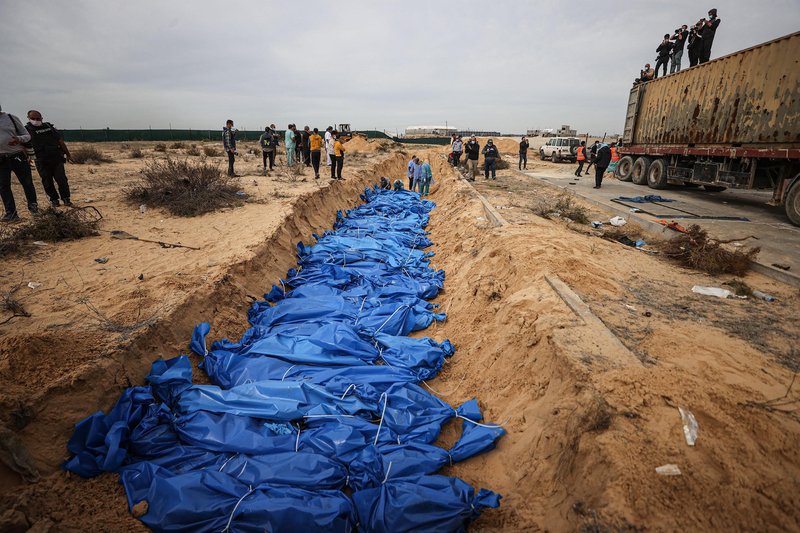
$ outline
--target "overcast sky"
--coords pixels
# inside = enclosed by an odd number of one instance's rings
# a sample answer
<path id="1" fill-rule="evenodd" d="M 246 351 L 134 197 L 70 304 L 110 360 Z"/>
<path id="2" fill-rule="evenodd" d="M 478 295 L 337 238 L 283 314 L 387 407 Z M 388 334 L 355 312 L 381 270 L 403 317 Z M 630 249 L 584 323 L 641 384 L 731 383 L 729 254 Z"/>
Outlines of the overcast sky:
<path id="1" fill-rule="evenodd" d="M 262 1 L 64 0 L 18 1 L 0 0 L 0 101 L 4 110 L 22 116 L 30 107 L 42 111 L 46 119 L 63 128 L 164 128 L 218 128 L 230 116 L 240 128 L 256 129 L 273 122 L 284 128 L 288 122 L 321 127 L 336 123 L 351 123 L 354 128 L 400 130 L 410 125 L 447 123 L 459 128 L 488 129 L 509 133 L 569 124 L 584 133 L 621 132 L 630 83 L 645 62 L 653 62 L 661 37 L 683 23 L 691 24 L 716 6 L 722 21 L 715 38 L 712 58 L 800 30 L 800 0 L 734 0 L 705 5 L 697 0 L 580 2 L 576 3 L 515 0 L 448 1 L 416 0 Z"/>

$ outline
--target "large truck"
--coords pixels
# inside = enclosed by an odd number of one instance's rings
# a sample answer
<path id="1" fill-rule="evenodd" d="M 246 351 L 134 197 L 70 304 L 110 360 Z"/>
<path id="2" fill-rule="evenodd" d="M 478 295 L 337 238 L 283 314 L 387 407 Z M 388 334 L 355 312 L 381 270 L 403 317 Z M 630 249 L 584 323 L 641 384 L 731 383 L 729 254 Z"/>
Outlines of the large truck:
<path id="1" fill-rule="evenodd" d="M 800 225 L 800 31 L 633 87 L 629 99 L 617 178 L 658 189 L 673 185 L 701 186 L 710 191 L 721 191 L 727 188 L 746 189 L 773 189 L 770 205 L 783 206 L 792 224 Z"/>

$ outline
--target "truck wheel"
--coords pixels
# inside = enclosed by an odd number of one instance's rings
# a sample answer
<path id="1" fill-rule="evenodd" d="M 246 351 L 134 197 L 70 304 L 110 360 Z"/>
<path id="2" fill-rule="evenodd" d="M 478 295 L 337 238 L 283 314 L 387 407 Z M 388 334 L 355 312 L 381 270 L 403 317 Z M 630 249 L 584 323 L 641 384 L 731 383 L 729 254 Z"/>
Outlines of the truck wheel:
<path id="1" fill-rule="evenodd" d="M 657 189 L 663 189 L 667 187 L 667 167 L 664 159 L 658 158 L 653 161 L 650 166 L 647 175 L 647 183 L 650 188 Z"/>
<path id="2" fill-rule="evenodd" d="M 720 192 L 726 190 L 726 187 L 720 186 L 707 185 L 703 185 L 703 186 L 706 191 L 713 192 Z"/>
<path id="3" fill-rule="evenodd" d="M 631 179 L 634 184 L 643 185 L 647 183 L 647 176 L 651 161 L 651 159 L 647 157 L 643 156 L 636 159 L 634 163 L 631 175 Z"/>
<path id="4" fill-rule="evenodd" d="M 796 181 L 793 186 L 789 191 L 785 199 L 785 211 L 790 221 L 795 225 L 800 226 L 800 181 Z"/>
<path id="5" fill-rule="evenodd" d="M 625 156 L 618 162 L 617 171 L 617 178 L 621 181 L 627 182 L 631 181 L 632 175 L 632 170 L 634 162 L 633 158 L 630 156 Z"/>

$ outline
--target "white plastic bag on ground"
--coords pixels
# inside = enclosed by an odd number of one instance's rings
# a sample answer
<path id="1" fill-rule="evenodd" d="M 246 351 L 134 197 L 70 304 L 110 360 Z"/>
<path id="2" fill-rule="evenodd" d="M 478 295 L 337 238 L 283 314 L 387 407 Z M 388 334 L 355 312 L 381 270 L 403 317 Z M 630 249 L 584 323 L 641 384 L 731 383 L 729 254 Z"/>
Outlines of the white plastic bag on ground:
<path id="1" fill-rule="evenodd" d="M 692 287 L 692 292 L 695 293 L 708 296 L 715 296 L 721 298 L 727 298 L 731 296 L 732 292 L 726 289 L 715 287 L 698 286 L 696 285 Z"/>
<path id="2" fill-rule="evenodd" d="M 619 216 L 615 216 L 609 220 L 609 223 L 617 227 L 625 225 L 627 223 L 625 219 Z"/>

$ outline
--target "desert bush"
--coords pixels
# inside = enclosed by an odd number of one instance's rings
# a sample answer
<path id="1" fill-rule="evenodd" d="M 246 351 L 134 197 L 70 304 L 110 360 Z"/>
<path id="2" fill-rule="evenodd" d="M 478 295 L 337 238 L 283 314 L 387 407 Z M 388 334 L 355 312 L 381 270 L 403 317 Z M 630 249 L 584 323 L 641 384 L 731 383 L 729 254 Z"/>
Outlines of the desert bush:
<path id="1" fill-rule="evenodd" d="M 204 146 L 203 149 L 204 154 L 209 157 L 217 157 L 221 155 L 221 151 L 216 148 L 217 147 L 209 146 Z"/>
<path id="2" fill-rule="evenodd" d="M 182 149 L 186 146 L 181 142 L 174 142 L 170 147 L 170 149 Z"/>
<path id="3" fill-rule="evenodd" d="M 54 242 L 74 240 L 97 235 L 97 228 L 102 217 L 95 207 L 87 208 L 75 208 L 63 211 L 52 209 L 41 210 L 28 221 L 16 226 L 6 226 L 0 227 L 0 257 L 22 250 L 27 241 L 41 241 Z"/>
<path id="4" fill-rule="evenodd" d="M 710 238 L 705 230 L 697 225 L 690 225 L 686 233 L 682 233 L 663 243 L 660 247 L 663 255 L 687 267 L 703 271 L 712 275 L 727 274 L 742 275 L 750 270 L 751 262 L 755 260 L 760 251 L 760 247 L 731 250 L 725 249 L 722 245 L 731 241 L 727 241 Z"/>
<path id="5" fill-rule="evenodd" d="M 130 157 L 136 159 L 142 158 L 145 156 L 144 155 L 143 151 L 139 148 L 133 148 L 130 153 Z"/>
<path id="6" fill-rule="evenodd" d="M 165 152 L 167 151 L 167 147 L 166 144 L 162 143 L 159 143 L 154 146 L 154 151 L 157 152 Z"/>
<path id="7" fill-rule="evenodd" d="M 88 146 L 75 149 L 76 150 L 71 151 L 71 158 L 73 163 L 78 164 L 95 163 L 93 164 L 107 163 L 112 162 L 112 159 L 106 156 L 99 150 L 93 146 Z"/>
<path id="8" fill-rule="evenodd" d="M 555 216 L 566 218 L 578 223 L 585 224 L 589 223 L 588 211 L 586 208 L 575 203 L 572 196 L 565 194 L 559 197 L 554 203 L 552 199 L 543 199 L 536 205 L 532 209 L 535 214 L 548 219 Z"/>
<path id="9" fill-rule="evenodd" d="M 201 151 L 199 149 L 196 145 L 192 145 L 191 147 L 187 149 L 186 154 L 190 156 L 199 156 L 201 155 Z"/>
<path id="10" fill-rule="evenodd" d="M 166 159 L 161 161 L 155 160 L 148 163 L 142 171 L 143 177 L 140 183 L 125 191 L 126 200 L 136 204 L 143 204 L 153 207 L 163 207 L 173 214 L 181 216 L 194 216 L 226 207 L 241 205 L 243 200 L 236 194 L 238 190 L 236 178 L 224 175 L 217 166 L 204 161 Z"/>

